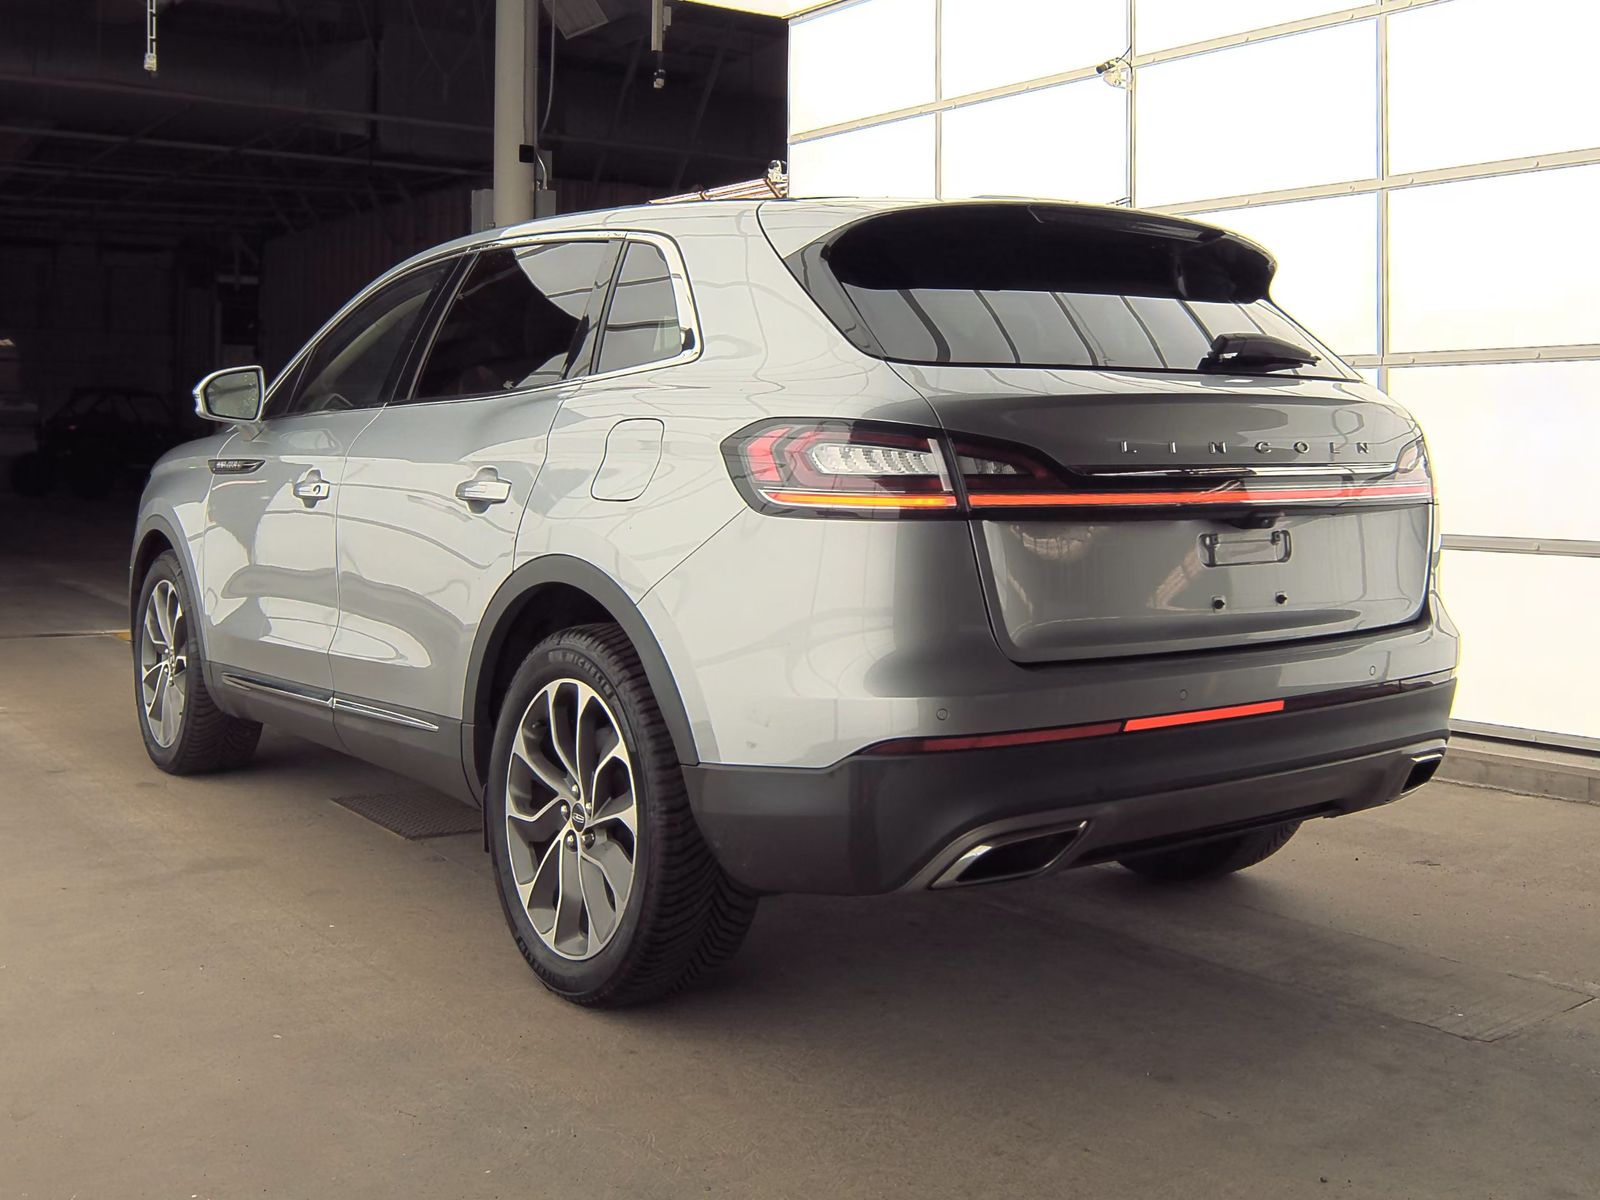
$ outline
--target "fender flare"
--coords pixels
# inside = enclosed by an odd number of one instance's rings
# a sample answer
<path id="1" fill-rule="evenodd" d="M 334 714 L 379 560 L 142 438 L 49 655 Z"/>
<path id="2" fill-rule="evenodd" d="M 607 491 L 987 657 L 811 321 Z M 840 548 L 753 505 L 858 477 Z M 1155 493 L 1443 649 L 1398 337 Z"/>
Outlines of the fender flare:
<path id="1" fill-rule="evenodd" d="M 152 512 L 139 521 L 130 551 L 128 585 L 129 594 L 128 603 L 130 630 L 137 628 L 138 616 L 136 609 L 139 597 L 135 587 L 134 573 L 142 548 L 151 533 L 160 533 L 178 558 L 185 576 L 195 591 L 194 600 L 197 606 L 204 604 L 200 591 L 202 583 L 191 554 L 188 540 L 180 535 L 174 522 L 161 512 Z M 206 646 L 207 624 L 202 611 L 195 626 L 200 639 L 202 656 L 206 661 L 210 661 Z"/>
<path id="2" fill-rule="evenodd" d="M 480 621 L 469 661 L 463 696 L 463 760 L 473 792 L 481 799 L 483 785 L 477 771 L 477 731 L 488 723 L 487 697 L 480 694 L 485 666 L 496 661 L 509 631 L 537 588 L 551 584 L 566 585 L 586 594 L 607 611 L 632 642 L 666 724 L 680 763 L 688 767 L 699 764 L 691 724 L 673 673 L 648 622 L 622 587 L 598 568 L 581 559 L 560 554 L 537 557 L 513 571 L 499 587 Z"/>

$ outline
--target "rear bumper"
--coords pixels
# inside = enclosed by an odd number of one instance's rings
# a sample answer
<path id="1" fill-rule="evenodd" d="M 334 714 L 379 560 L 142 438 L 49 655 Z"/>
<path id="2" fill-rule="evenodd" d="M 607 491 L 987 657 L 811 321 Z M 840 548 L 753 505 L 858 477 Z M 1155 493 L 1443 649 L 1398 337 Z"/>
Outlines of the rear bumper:
<path id="1" fill-rule="evenodd" d="M 1032 829 L 1085 823 L 1057 866 L 1082 865 L 1164 845 L 1280 820 L 1341 815 L 1386 803 L 1400 796 L 1418 760 L 1443 751 L 1455 679 L 1448 675 L 1416 680 L 1406 691 L 1297 711 L 1132 734 L 1018 747 L 885 756 L 860 754 L 823 769 L 708 765 L 684 768 L 695 818 L 726 872 L 757 891 L 862 894 L 928 886 L 977 840 Z"/>

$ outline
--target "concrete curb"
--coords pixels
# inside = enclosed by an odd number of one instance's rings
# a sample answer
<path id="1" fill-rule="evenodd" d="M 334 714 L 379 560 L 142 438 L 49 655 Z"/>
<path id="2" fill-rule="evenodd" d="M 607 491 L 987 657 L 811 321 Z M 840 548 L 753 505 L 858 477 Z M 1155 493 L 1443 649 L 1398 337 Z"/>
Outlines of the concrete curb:
<path id="1" fill-rule="evenodd" d="M 1455 783 L 1591 804 L 1600 806 L 1600 755 L 1558 750 L 1538 746 L 1471 737 L 1454 736 L 1436 778 Z"/>

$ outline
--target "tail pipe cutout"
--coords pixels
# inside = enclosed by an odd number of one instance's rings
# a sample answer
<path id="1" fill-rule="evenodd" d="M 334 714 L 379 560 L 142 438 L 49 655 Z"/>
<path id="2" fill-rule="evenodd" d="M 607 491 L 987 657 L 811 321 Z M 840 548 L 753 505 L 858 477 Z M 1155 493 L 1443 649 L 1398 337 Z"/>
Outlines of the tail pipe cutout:
<path id="1" fill-rule="evenodd" d="M 928 888 L 940 889 L 1020 879 L 1042 874 L 1058 864 L 1067 852 L 1082 836 L 1088 825 L 1088 821 L 1080 820 L 1060 825 L 983 838 L 971 844 L 934 877 Z"/>
<path id="2" fill-rule="evenodd" d="M 1405 795 L 1418 789 L 1430 781 L 1436 774 L 1444 758 L 1444 751 L 1433 751 L 1413 756 L 1411 769 L 1400 794 Z"/>

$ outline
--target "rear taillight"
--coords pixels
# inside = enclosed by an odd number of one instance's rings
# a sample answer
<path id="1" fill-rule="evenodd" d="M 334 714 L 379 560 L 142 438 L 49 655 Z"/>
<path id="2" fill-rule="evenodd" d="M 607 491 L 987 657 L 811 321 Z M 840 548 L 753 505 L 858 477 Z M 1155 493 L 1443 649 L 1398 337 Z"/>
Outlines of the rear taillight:
<path id="1" fill-rule="evenodd" d="M 776 421 L 748 428 L 724 443 L 724 454 L 734 479 L 749 502 L 759 510 L 772 513 L 893 517 L 956 512 L 958 505 L 937 434 L 908 427 L 889 427 L 849 421 Z"/>
<path id="2" fill-rule="evenodd" d="M 1421 440 L 1408 444 L 1392 468 L 1320 466 L 1263 468 L 1218 466 L 1148 470 L 1072 471 L 1021 448 L 913 427 L 840 420 L 776 420 L 747 427 L 722 445 L 731 474 L 747 500 L 760 511 L 787 515 L 946 516 L 1027 510 L 1148 510 L 1331 507 L 1428 503 L 1433 499 L 1433 485 Z"/>

